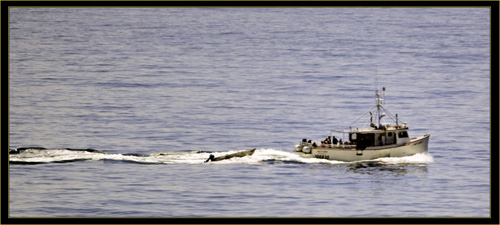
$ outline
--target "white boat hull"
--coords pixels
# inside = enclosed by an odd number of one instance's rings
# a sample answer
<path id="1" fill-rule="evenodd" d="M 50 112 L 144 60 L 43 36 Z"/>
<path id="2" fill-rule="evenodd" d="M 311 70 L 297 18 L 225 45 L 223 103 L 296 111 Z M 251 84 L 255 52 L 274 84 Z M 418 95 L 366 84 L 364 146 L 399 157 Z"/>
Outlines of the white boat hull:
<path id="1" fill-rule="evenodd" d="M 414 155 L 420 153 L 428 153 L 428 144 L 430 136 L 431 135 L 428 134 L 412 139 L 411 141 L 403 145 L 393 145 L 372 147 L 368 147 L 363 150 L 357 150 L 355 146 L 347 146 L 339 145 L 331 147 L 321 147 L 313 148 L 310 153 L 299 152 L 300 156 L 307 158 L 316 158 L 334 160 L 351 162 L 352 161 L 369 160 L 387 157 L 401 157 Z"/>

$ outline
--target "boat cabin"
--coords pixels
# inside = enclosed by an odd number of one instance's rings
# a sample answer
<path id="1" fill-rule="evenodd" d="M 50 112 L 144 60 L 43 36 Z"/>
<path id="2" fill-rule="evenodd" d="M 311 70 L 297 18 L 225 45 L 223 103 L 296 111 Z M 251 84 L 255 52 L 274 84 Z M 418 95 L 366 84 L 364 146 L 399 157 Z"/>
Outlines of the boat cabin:
<path id="1" fill-rule="evenodd" d="M 386 146 L 393 145 L 403 145 L 409 142 L 410 138 L 408 132 L 408 127 L 405 125 L 399 126 L 392 126 L 389 124 L 385 124 L 379 127 L 359 128 L 351 129 L 346 132 L 348 135 L 349 144 L 356 145 L 356 149 L 362 150 L 368 147 Z"/>

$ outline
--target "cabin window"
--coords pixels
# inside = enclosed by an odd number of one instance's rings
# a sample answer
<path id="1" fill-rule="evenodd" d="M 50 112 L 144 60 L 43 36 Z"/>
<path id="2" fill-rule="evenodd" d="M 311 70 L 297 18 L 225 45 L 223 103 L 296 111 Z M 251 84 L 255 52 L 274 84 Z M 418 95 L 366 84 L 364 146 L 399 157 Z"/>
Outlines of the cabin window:
<path id="1" fill-rule="evenodd" d="M 405 138 L 409 137 L 407 132 L 405 131 L 400 131 L 398 134 L 399 138 Z"/>
<path id="2" fill-rule="evenodd" d="M 375 134 L 373 133 L 364 134 L 362 133 L 357 133 L 356 144 L 356 149 L 360 150 L 364 150 L 366 147 L 375 146 Z"/>
<path id="3" fill-rule="evenodd" d="M 357 139 L 356 135 L 357 137 L 356 133 L 349 133 L 349 141 L 354 144 L 358 141 L 355 139 Z"/>

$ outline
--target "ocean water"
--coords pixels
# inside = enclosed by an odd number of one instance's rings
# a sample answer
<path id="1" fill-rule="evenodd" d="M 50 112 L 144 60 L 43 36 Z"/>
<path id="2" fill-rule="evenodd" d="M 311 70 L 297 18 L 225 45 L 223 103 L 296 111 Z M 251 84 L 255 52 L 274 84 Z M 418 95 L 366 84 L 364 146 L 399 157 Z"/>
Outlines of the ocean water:
<path id="1" fill-rule="evenodd" d="M 8 212 L 10 218 L 55 217 L 323 217 L 491 217 L 490 66 L 490 9 L 486 7 L 412 8 L 185 8 L 92 8 L 10 7 L 9 12 L 9 147 L 9 172 Z M 362 125 L 366 118 L 351 124 L 374 106 L 376 87 L 385 87 L 385 107 L 409 125 L 411 137 L 430 133 L 429 154 L 348 163 L 318 159 L 304 159 L 292 151 L 302 138 L 321 140 L 333 129 Z M 219 156 L 255 147 L 255 155 L 204 164 L 210 153 Z"/>

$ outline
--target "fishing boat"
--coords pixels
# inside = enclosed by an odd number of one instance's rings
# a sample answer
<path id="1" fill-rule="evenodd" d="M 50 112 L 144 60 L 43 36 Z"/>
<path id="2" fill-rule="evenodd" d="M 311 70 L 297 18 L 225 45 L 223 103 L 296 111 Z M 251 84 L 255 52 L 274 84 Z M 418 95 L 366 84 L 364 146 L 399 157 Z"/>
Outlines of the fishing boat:
<path id="1" fill-rule="evenodd" d="M 376 106 L 363 115 L 362 118 L 369 113 L 370 117 L 370 125 L 360 128 L 349 127 L 348 129 L 332 130 L 325 140 L 319 143 L 304 139 L 300 143 L 294 147 L 294 151 L 299 153 L 303 158 L 314 158 L 343 161 L 351 162 L 352 161 L 369 160 L 387 157 L 400 157 L 409 156 L 420 153 L 427 153 L 430 134 L 426 134 L 418 137 L 410 138 L 409 129 L 406 123 L 399 124 L 398 114 L 393 115 L 383 107 L 385 94 L 385 86 L 382 92 L 376 89 Z M 381 123 L 384 116 L 390 117 L 396 124 L 385 123 Z M 372 120 L 375 114 L 375 122 Z"/>
<path id="2" fill-rule="evenodd" d="M 246 150 L 234 153 L 221 156 L 217 157 L 215 157 L 212 153 L 210 156 L 205 162 L 212 161 L 219 161 L 236 157 L 240 157 L 249 156 L 253 155 L 256 149 L 254 148 L 252 149 Z"/>

